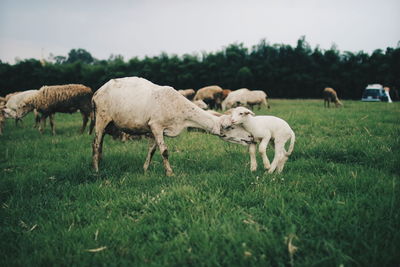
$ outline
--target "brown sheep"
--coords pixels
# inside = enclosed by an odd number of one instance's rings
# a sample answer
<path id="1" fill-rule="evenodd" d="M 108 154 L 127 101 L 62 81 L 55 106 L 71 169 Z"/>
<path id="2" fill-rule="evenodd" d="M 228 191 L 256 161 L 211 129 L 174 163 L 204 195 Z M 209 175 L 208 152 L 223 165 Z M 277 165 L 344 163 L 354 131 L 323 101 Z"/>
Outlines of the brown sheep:
<path id="1" fill-rule="evenodd" d="M 202 87 L 204 88 L 199 89 L 194 97 L 194 100 L 202 100 L 207 104 L 208 104 L 211 109 L 221 109 L 222 95 L 223 89 L 220 87 L 216 85 L 211 85 L 213 86 Z"/>
<path id="2" fill-rule="evenodd" d="M 330 104 L 331 100 L 334 104 L 335 102 L 335 106 L 338 107 L 343 105 L 339 100 L 337 96 L 337 95 L 336 91 L 332 88 L 326 87 L 323 92 L 324 102 L 324 107 L 330 107 Z"/>
<path id="3" fill-rule="evenodd" d="M 46 118 L 49 117 L 53 135 L 55 135 L 54 115 L 56 112 L 67 113 L 74 113 L 79 109 L 83 119 L 83 124 L 79 133 L 83 133 L 90 116 L 91 120 L 89 135 L 94 127 L 94 123 L 92 113 L 91 100 L 93 93 L 89 87 L 79 84 L 69 84 L 67 85 L 43 86 L 36 94 L 23 101 L 19 106 L 16 112 L 16 117 L 21 118 L 24 116 L 30 111 L 36 109 L 41 114 L 39 131 L 43 134 L 44 128 L 44 123 Z"/>

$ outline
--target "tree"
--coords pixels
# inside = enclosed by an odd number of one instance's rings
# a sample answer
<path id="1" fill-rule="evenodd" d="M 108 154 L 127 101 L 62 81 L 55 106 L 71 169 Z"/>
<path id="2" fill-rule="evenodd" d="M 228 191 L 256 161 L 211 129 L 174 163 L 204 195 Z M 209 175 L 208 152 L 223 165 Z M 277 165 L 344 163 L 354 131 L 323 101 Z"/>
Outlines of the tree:
<path id="1" fill-rule="evenodd" d="M 94 62 L 94 59 L 90 53 L 83 49 L 72 49 L 68 54 L 68 58 L 66 61 L 66 63 L 74 63 L 78 61 L 82 61 L 81 62 L 86 64 L 90 64 Z"/>

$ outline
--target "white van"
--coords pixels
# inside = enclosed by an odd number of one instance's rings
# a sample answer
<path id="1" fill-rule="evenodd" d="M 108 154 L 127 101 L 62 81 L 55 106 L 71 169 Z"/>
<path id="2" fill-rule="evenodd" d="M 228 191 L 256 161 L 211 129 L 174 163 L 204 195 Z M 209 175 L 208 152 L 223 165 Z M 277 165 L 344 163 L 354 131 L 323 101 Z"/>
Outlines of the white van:
<path id="1" fill-rule="evenodd" d="M 365 89 L 362 96 L 361 101 L 376 102 L 387 102 L 388 100 L 388 98 L 382 85 L 380 84 L 369 84 Z"/>

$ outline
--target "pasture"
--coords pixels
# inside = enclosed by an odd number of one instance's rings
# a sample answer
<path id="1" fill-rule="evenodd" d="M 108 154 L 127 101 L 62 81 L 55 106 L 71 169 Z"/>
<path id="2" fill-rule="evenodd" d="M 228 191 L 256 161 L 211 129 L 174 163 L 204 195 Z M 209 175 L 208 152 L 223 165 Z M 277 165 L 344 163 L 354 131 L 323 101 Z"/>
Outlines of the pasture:
<path id="1" fill-rule="evenodd" d="M 399 266 L 400 259 L 400 103 L 364 103 L 357 101 L 344 101 L 344 108 L 324 109 L 322 100 L 271 100 L 270 110 L 264 109 L 255 113 L 273 115 L 286 119 L 296 134 L 296 142 L 294 150 L 281 174 L 263 174 L 261 159 L 258 154 L 259 169 L 254 174 L 249 171 L 249 158 L 246 147 L 225 142 L 215 136 L 198 132 L 185 132 L 176 138 L 166 138 L 175 177 L 166 177 L 158 150 L 147 174 L 142 169 L 147 150 L 147 140 L 120 142 L 106 136 L 104 143 L 104 154 L 98 175 L 91 170 L 91 144 L 93 136 L 77 134 L 81 123 L 81 115 L 55 114 L 57 136 L 52 136 L 48 124 L 43 135 L 33 128 L 33 115 L 26 116 L 23 127 L 14 127 L 14 121 L 9 120 L 0 139 L 0 266 L 188 266 Z M 273 151 L 269 148 L 269 159 L 273 157 Z"/>

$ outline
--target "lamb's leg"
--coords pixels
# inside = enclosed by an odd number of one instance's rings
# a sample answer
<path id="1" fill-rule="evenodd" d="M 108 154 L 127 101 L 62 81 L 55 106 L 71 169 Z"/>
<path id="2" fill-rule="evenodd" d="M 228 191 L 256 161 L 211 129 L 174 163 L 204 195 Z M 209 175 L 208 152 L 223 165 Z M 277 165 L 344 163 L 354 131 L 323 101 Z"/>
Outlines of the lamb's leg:
<path id="1" fill-rule="evenodd" d="M 281 159 L 278 163 L 277 170 L 278 173 L 281 173 L 287 160 L 288 160 L 288 157 L 284 155 L 283 155 Z"/>
<path id="2" fill-rule="evenodd" d="M 100 159 L 101 161 L 102 153 L 102 148 L 106 126 L 109 124 L 109 121 L 104 119 L 99 116 L 96 120 L 95 131 L 95 135 L 92 146 L 92 157 L 93 167 L 97 173 L 99 169 L 98 166 Z"/>
<path id="3" fill-rule="evenodd" d="M 271 136 L 269 133 L 268 135 L 264 137 L 260 143 L 259 148 L 259 153 L 261 154 L 263 162 L 264 168 L 265 169 L 269 169 L 271 165 L 266 153 L 266 150 L 271 137 Z"/>
<path id="4" fill-rule="evenodd" d="M 161 155 L 163 159 L 163 162 L 167 177 L 168 176 L 173 176 L 173 172 L 168 159 L 168 151 L 167 147 L 164 142 L 163 137 L 163 131 L 162 127 L 151 125 L 151 127 L 152 133 L 159 148 Z"/>
<path id="5" fill-rule="evenodd" d="M 146 172 L 151 162 L 153 156 L 155 152 L 157 147 L 157 143 L 153 136 L 152 138 L 149 139 L 148 153 L 146 159 L 146 160 L 143 167 L 144 171 Z"/>
<path id="6" fill-rule="evenodd" d="M 52 130 L 52 134 L 55 135 L 56 135 L 55 127 L 54 116 L 56 115 L 52 114 L 50 116 L 49 114 L 50 125 Z"/>
<path id="7" fill-rule="evenodd" d="M 285 151 L 284 146 L 285 142 L 282 142 L 282 140 L 277 140 L 276 138 L 275 143 L 275 153 L 273 161 L 272 161 L 270 169 L 269 169 L 268 173 L 270 173 L 274 172 L 276 168 L 277 168 L 279 163 L 285 155 Z"/>
<path id="8" fill-rule="evenodd" d="M 250 144 L 249 146 L 250 162 L 250 170 L 252 171 L 256 171 L 257 167 L 256 154 L 256 144 Z"/>
<path id="9" fill-rule="evenodd" d="M 82 126 L 80 130 L 80 134 L 82 134 L 84 131 L 86 127 L 88 120 L 88 115 L 85 113 L 81 111 L 82 119 L 83 121 Z"/>

